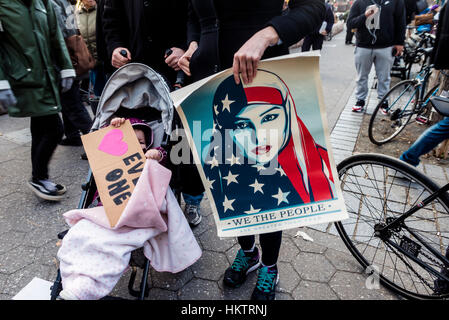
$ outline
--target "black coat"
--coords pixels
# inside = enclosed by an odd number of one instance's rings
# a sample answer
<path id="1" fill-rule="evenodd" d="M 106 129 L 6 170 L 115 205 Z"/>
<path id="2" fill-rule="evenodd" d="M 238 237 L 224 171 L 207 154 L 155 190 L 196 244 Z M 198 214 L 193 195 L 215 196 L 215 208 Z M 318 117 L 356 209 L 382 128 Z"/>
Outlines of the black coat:
<path id="1" fill-rule="evenodd" d="M 171 68 L 166 65 L 164 55 L 166 50 L 172 47 L 176 47 L 186 49 L 187 0 L 105 0 L 105 5 L 103 15 L 103 30 L 106 42 L 108 56 L 109 62 L 113 51 L 118 47 L 126 47 L 131 53 L 132 62 L 140 62 L 148 65 L 163 75 L 172 82 L 176 74 Z M 148 8 L 144 6 L 144 2 L 149 4 Z"/>
<path id="2" fill-rule="evenodd" d="M 445 4 L 440 11 L 440 15 L 437 29 L 436 40 L 436 44 L 432 53 L 432 60 L 434 64 L 436 69 L 449 69 L 449 11 L 447 8 L 448 4 Z"/>
<path id="3" fill-rule="evenodd" d="M 187 42 L 196 41 L 200 44 L 190 60 L 190 70 L 192 74 L 193 80 L 198 80 L 217 72 L 231 67 L 233 62 L 233 56 L 246 41 L 258 31 L 268 26 L 272 26 L 277 32 L 280 37 L 282 44 L 267 48 L 262 59 L 281 55 L 288 54 L 288 47 L 319 27 L 324 19 L 325 13 L 324 0 L 290 0 L 288 13 L 282 15 L 283 0 L 259 0 L 255 1 L 243 0 L 189 0 L 189 15 L 187 31 Z"/>

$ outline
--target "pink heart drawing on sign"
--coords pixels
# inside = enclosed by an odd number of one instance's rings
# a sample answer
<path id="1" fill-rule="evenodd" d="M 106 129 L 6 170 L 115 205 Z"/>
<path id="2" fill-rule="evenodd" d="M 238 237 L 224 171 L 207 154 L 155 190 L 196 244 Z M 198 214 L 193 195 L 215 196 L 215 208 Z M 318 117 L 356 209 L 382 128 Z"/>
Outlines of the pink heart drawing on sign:
<path id="1" fill-rule="evenodd" d="M 120 156 L 125 154 L 128 150 L 128 146 L 126 142 L 122 141 L 123 137 L 123 132 L 119 129 L 113 129 L 107 133 L 103 138 L 98 147 L 98 150 L 102 151 L 108 154 L 115 156 Z"/>

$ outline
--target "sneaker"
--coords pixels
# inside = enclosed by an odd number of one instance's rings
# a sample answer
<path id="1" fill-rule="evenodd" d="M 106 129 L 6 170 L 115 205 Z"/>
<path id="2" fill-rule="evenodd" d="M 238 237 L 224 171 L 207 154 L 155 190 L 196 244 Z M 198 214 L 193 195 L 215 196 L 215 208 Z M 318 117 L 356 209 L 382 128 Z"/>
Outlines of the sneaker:
<path id="1" fill-rule="evenodd" d="M 260 268 L 256 285 L 251 297 L 251 300 L 275 300 L 275 288 L 279 281 L 279 275 L 278 270 L 276 265 L 270 267 L 264 266 Z"/>
<path id="2" fill-rule="evenodd" d="M 389 108 L 388 101 L 384 101 L 380 107 L 380 112 L 384 115 L 388 115 L 389 113 Z"/>
<path id="3" fill-rule="evenodd" d="M 186 216 L 188 221 L 191 226 L 195 226 L 199 225 L 202 219 L 202 217 L 200 213 L 200 209 L 198 205 L 194 205 L 186 204 L 185 207 L 184 213 Z"/>
<path id="4" fill-rule="evenodd" d="M 239 250 L 233 263 L 225 272 L 223 281 L 225 285 L 234 288 L 238 287 L 245 282 L 247 275 L 258 268 L 260 264 L 259 256 L 259 252 L 256 246 L 252 253 L 246 253 L 241 249 Z"/>
<path id="5" fill-rule="evenodd" d="M 355 112 L 362 112 L 364 108 L 365 104 L 365 101 L 363 100 L 357 100 L 356 104 L 352 107 L 352 111 Z"/>
<path id="6" fill-rule="evenodd" d="M 82 146 L 82 141 L 80 137 L 74 137 L 70 138 L 66 138 L 62 140 L 59 144 L 65 146 Z"/>
<path id="7" fill-rule="evenodd" d="M 28 185 L 33 192 L 39 197 L 46 200 L 53 201 L 58 201 L 62 199 L 62 195 L 66 192 L 66 188 L 64 186 L 56 184 L 48 180 L 36 180 L 34 179 L 30 181 L 29 180 Z"/>

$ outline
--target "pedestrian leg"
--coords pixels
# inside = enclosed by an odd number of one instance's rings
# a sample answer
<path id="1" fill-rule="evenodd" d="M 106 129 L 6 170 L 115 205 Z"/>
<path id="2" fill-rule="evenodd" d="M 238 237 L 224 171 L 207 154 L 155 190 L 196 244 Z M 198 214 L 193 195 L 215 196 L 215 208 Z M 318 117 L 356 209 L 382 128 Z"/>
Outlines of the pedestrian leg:
<path id="1" fill-rule="evenodd" d="M 364 48 L 356 47 L 355 50 L 355 66 L 357 71 L 356 90 L 356 99 L 359 100 L 365 101 L 368 94 L 368 80 L 369 74 L 371 70 L 373 62 L 373 50 Z"/>
<path id="2" fill-rule="evenodd" d="M 31 117 L 31 122 L 30 127 L 32 139 L 31 155 L 32 165 L 32 177 L 36 180 L 43 180 L 48 179 L 48 165 L 53 154 L 63 134 L 63 128 L 61 120 L 58 114 L 38 117 Z"/>
<path id="3" fill-rule="evenodd" d="M 394 62 L 394 58 L 392 54 L 392 47 L 385 48 L 379 49 L 374 49 L 374 62 L 378 83 L 377 91 L 378 95 L 378 99 L 381 100 L 390 89 L 391 75 L 391 69 Z"/>
<path id="4" fill-rule="evenodd" d="M 420 137 L 413 143 L 413 145 L 400 156 L 400 159 L 416 167 L 420 162 L 419 157 L 429 152 L 439 145 L 438 144 L 449 138 L 449 117 L 447 117 L 435 124 L 422 133 Z"/>
<path id="5" fill-rule="evenodd" d="M 88 133 L 90 131 L 92 124 L 92 120 L 89 114 L 86 109 L 81 102 L 79 88 L 79 84 L 76 80 L 68 92 L 61 93 L 62 114 L 64 115 L 65 129 L 66 137 L 76 143 L 71 144 L 69 140 L 68 142 L 62 144 L 73 145 L 81 145 L 79 140 L 79 131 L 84 134 Z"/>
<path id="6" fill-rule="evenodd" d="M 304 39 L 301 50 L 303 51 L 301 52 L 305 52 L 310 50 L 312 45 L 312 39 L 310 35 L 307 35 Z"/>

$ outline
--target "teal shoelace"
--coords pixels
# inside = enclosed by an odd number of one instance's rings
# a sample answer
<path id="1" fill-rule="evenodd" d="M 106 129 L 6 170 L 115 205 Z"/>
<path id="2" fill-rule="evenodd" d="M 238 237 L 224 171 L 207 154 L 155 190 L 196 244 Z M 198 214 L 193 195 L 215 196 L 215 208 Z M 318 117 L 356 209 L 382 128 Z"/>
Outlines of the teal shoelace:
<path id="1" fill-rule="evenodd" d="M 249 258 L 245 256 L 244 252 L 240 249 L 238 252 L 236 257 L 233 263 L 231 268 L 236 271 L 240 271 L 247 267 Z"/>
<path id="2" fill-rule="evenodd" d="M 273 284 L 276 278 L 276 272 L 270 272 L 268 268 L 264 267 L 259 270 L 258 280 L 257 281 L 257 285 L 256 285 L 258 289 L 264 292 L 269 292 L 272 290 Z"/>

